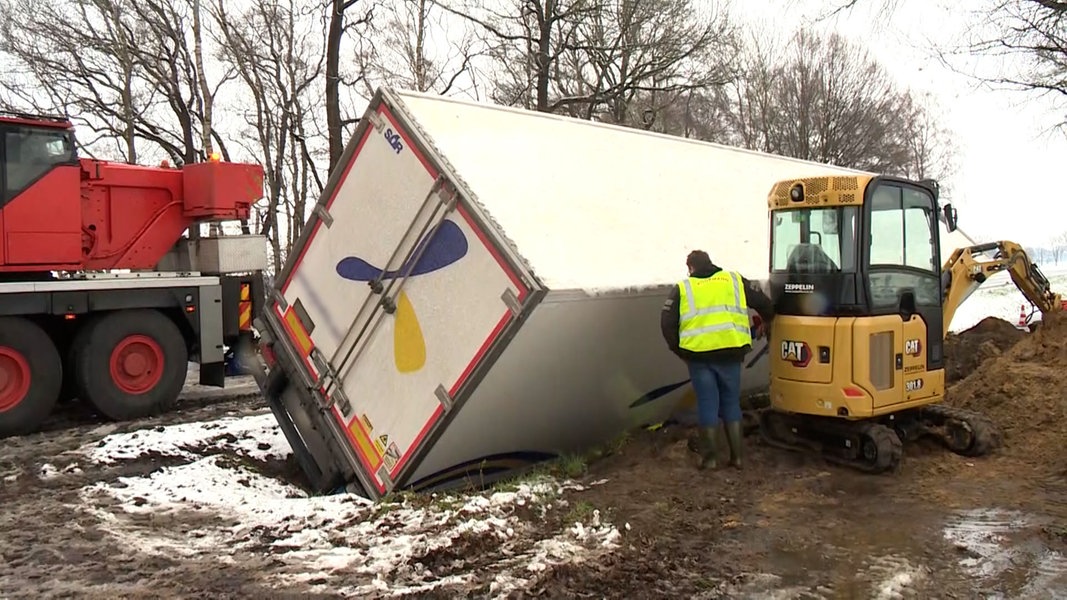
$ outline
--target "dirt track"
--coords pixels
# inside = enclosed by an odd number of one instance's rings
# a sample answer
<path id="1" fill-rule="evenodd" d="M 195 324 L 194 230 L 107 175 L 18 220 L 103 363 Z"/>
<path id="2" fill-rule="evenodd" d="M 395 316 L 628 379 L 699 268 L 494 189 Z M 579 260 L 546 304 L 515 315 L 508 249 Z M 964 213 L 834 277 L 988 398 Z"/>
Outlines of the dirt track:
<path id="1" fill-rule="evenodd" d="M 86 423 L 84 414 L 57 419 L 51 432 L 0 443 L 0 557 L 0 597 L 159 597 L 453 597 L 460 596 L 657 598 L 844 598 L 1067 598 L 1067 466 L 1059 458 L 1067 432 L 1057 366 L 1034 370 L 1033 358 L 1048 364 L 1067 358 L 1057 330 L 1029 337 L 991 321 L 950 341 L 947 352 L 954 361 L 984 352 L 981 371 L 958 379 L 949 401 L 983 409 L 1005 429 L 1005 448 L 990 458 L 965 459 L 924 443 L 909 447 L 900 473 L 879 477 L 861 475 L 747 440 L 745 471 L 697 472 L 682 428 L 637 433 L 577 478 L 584 488 L 557 490 L 544 501 L 508 485 L 472 498 L 402 498 L 375 508 L 338 496 L 310 501 L 277 481 L 301 482 L 290 461 L 254 459 L 234 449 L 240 435 L 221 427 L 210 443 L 175 442 L 172 448 L 129 453 L 111 464 L 86 459 L 86 449 L 128 430 L 173 437 L 160 426 L 244 415 L 269 419 L 256 399 L 213 400 L 194 387 L 182 414 L 120 426 Z M 184 489 L 161 475 L 198 465 L 221 468 L 217 481 L 202 474 Z M 995 372 L 1027 359 L 1038 381 L 998 378 Z M 260 430 L 249 433 L 266 452 L 271 436 Z M 1021 417 L 1041 414 L 1038 427 Z"/>

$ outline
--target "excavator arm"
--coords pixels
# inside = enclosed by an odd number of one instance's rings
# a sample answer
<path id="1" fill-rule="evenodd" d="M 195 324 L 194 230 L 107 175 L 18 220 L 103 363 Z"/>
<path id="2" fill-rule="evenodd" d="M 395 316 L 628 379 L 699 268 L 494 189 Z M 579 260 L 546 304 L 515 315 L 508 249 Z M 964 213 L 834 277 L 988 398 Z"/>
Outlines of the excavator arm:
<path id="1" fill-rule="evenodd" d="M 1008 271 L 1013 282 L 1033 306 L 1045 313 L 1063 310 L 1063 302 L 1060 294 L 1052 292 L 1049 281 L 1032 261 L 1023 248 L 1014 242 L 998 241 L 956 249 L 942 268 L 943 316 L 943 335 L 947 336 L 952 319 L 959 306 L 983 283 L 991 276 L 1003 271 Z M 991 259 L 986 253 L 994 251 Z"/>

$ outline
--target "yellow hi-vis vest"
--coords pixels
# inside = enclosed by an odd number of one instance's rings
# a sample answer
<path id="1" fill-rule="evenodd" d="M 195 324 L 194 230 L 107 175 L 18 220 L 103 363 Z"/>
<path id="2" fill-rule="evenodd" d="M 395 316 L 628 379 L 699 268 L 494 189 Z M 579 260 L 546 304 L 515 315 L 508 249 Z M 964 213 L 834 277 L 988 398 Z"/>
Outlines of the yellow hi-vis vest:
<path id="1" fill-rule="evenodd" d="M 694 352 L 703 352 L 729 348 L 739 348 L 752 343 L 749 314 L 744 287 L 739 273 L 722 270 L 707 278 L 690 277 L 679 283 L 680 295 L 679 317 L 680 348 Z"/>

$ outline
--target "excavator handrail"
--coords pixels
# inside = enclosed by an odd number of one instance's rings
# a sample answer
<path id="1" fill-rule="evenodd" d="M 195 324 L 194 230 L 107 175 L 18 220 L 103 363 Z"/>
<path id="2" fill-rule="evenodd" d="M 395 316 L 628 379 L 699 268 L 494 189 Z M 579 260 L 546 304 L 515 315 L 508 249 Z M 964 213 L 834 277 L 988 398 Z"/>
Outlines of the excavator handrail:
<path id="1" fill-rule="evenodd" d="M 1004 271 L 1008 272 L 1013 282 L 1031 304 L 1044 314 L 1063 310 L 1063 301 L 1061 295 L 1052 291 L 1050 282 L 1021 246 L 1014 242 L 1002 240 L 974 245 L 956 249 L 946 261 L 942 269 L 943 319 L 943 334 L 947 336 L 952 319 L 959 306 L 983 283 L 991 276 Z M 997 251 L 990 260 L 980 261 L 978 257 L 993 250 Z"/>

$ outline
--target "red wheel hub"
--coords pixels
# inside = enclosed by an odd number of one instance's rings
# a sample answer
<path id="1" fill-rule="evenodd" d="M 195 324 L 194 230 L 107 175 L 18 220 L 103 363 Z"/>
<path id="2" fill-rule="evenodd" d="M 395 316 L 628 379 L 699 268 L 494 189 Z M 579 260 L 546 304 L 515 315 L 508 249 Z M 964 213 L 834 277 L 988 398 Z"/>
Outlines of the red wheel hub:
<path id="1" fill-rule="evenodd" d="M 25 397 L 29 391 L 31 380 L 31 375 L 28 362 L 20 352 L 8 347 L 0 347 L 0 412 L 4 412 L 17 406 Z"/>
<path id="2" fill-rule="evenodd" d="M 158 384 L 162 376 L 164 359 L 162 349 L 153 338 L 143 335 L 130 335 L 119 342 L 112 351 L 110 358 L 110 373 L 112 380 L 119 389 L 128 394 L 141 394 L 150 390 Z"/>

